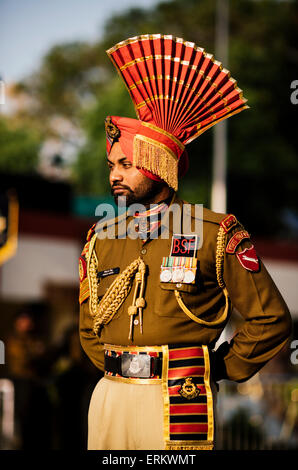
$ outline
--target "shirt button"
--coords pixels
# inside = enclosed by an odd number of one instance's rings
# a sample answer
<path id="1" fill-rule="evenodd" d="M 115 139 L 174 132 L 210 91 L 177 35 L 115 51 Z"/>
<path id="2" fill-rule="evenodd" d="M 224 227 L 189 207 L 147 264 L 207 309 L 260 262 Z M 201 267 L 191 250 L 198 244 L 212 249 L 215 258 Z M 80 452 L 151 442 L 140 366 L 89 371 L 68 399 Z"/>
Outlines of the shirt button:
<path id="1" fill-rule="evenodd" d="M 181 288 L 182 286 L 182 284 L 181 283 L 177 283 L 176 286 L 176 288 Z"/>
<path id="2" fill-rule="evenodd" d="M 139 324 L 139 320 L 137 319 L 134 320 L 134 325 L 138 325 Z"/>
<path id="3" fill-rule="evenodd" d="M 147 249 L 145 248 L 144 247 L 141 251 L 141 254 L 144 255 L 147 253 Z"/>

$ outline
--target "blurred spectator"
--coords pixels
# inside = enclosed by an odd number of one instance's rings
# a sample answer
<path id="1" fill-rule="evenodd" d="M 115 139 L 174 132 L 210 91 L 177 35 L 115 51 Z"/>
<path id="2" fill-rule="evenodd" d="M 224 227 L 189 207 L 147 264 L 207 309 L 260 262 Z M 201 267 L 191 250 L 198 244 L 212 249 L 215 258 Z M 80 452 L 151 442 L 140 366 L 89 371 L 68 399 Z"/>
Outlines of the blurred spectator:
<path id="1" fill-rule="evenodd" d="M 49 402 L 44 385 L 38 374 L 39 363 L 45 351 L 45 345 L 38 337 L 36 333 L 36 327 L 34 317 L 30 311 L 22 310 L 15 317 L 13 327 L 13 331 L 6 341 L 6 357 L 9 376 L 14 383 L 15 391 L 15 419 L 17 438 L 19 441 L 17 447 L 23 449 L 27 449 L 39 447 L 46 448 L 49 439 L 50 427 L 49 416 L 50 418 Z"/>
<path id="2" fill-rule="evenodd" d="M 85 355 L 80 345 L 78 330 L 78 325 L 74 324 L 65 331 L 63 340 L 60 349 L 60 353 L 53 367 L 52 397 L 55 405 L 55 420 L 54 418 L 55 438 L 54 447 L 58 449 L 68 449 L 73 448 L 84 450 L 87 448 L 87 422 L 88 408 L 92 392 L 97 382 L 103 374 L 92 365 Z"/>

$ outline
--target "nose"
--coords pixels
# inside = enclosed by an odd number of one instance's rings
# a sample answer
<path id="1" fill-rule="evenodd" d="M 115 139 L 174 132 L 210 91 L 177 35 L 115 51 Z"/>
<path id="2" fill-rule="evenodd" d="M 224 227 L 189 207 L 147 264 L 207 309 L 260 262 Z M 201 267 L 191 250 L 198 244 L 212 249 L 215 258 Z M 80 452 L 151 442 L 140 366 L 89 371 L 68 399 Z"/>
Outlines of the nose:
<path id="1" fill-rule="evenodd" d="M 116 182 L 120 182 L 123 181 L 123 177 L 121 173 L 117 167 L 116 168 L 116 165 L 111 169 L 110 174 L 110 184 L 112 185 L 116 183 Z"/>

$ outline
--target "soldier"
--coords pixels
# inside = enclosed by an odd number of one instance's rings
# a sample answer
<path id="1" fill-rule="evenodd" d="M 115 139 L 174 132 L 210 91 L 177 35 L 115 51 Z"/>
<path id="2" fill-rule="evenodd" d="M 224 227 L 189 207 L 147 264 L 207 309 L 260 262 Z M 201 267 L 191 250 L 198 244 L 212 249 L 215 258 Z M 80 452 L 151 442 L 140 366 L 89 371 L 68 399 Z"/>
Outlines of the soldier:
<path id="1" fill-rule="evenodd" d="M 106 373 L 95 388 L 90 403 L 88 449 L 214 449 L 216 382 L 222 379 L 244 381 L 251 377 L 283 348 L 290 334 L 291 322 L 288 310 L 279 292 L 258 256 L 247 232 L 233 214 L 219 214 L 182 201 L 177 197 L 178 179 L 187 171 L 188 157 L 185 145 L 217 122 L 241 111 L 247 107 L 241 91 L 226 69 L 202 49 L 182 39 L 160 35 L 144 35 L 116 44 L 108 53 L 130 92 L 138 117 L 134 120 L 110 115 L 106 120 L 107 150 L 111 189 L 116 201 L 129 209 L 116 218 L 102 221 L 90 229 L 80 260 L 80 326 L 81 344 L 93 363 Z M 229 343 L 225 342 L 214 352 L 214 347 L 229 318 L 233 305 L 246 320 Z"/>

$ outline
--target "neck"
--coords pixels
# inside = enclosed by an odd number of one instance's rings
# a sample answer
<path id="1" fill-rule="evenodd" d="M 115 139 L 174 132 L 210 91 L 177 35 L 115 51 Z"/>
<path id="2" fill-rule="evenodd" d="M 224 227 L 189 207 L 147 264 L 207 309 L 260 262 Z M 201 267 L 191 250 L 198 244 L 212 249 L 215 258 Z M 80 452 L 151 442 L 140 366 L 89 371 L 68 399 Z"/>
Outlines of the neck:
<path id="1" fill-rule="evenodd" d="M 164 186 L 161 190 L 161 191 L 154 195 L 147 197 L 149 198 L 144 198 L 144 200 L 139 202 L 141 202 L 147 209 L 152 204 L 157 204 L 168 199 L 173 196 L 174 192 L 172 189 L 167 186 Z"/>

